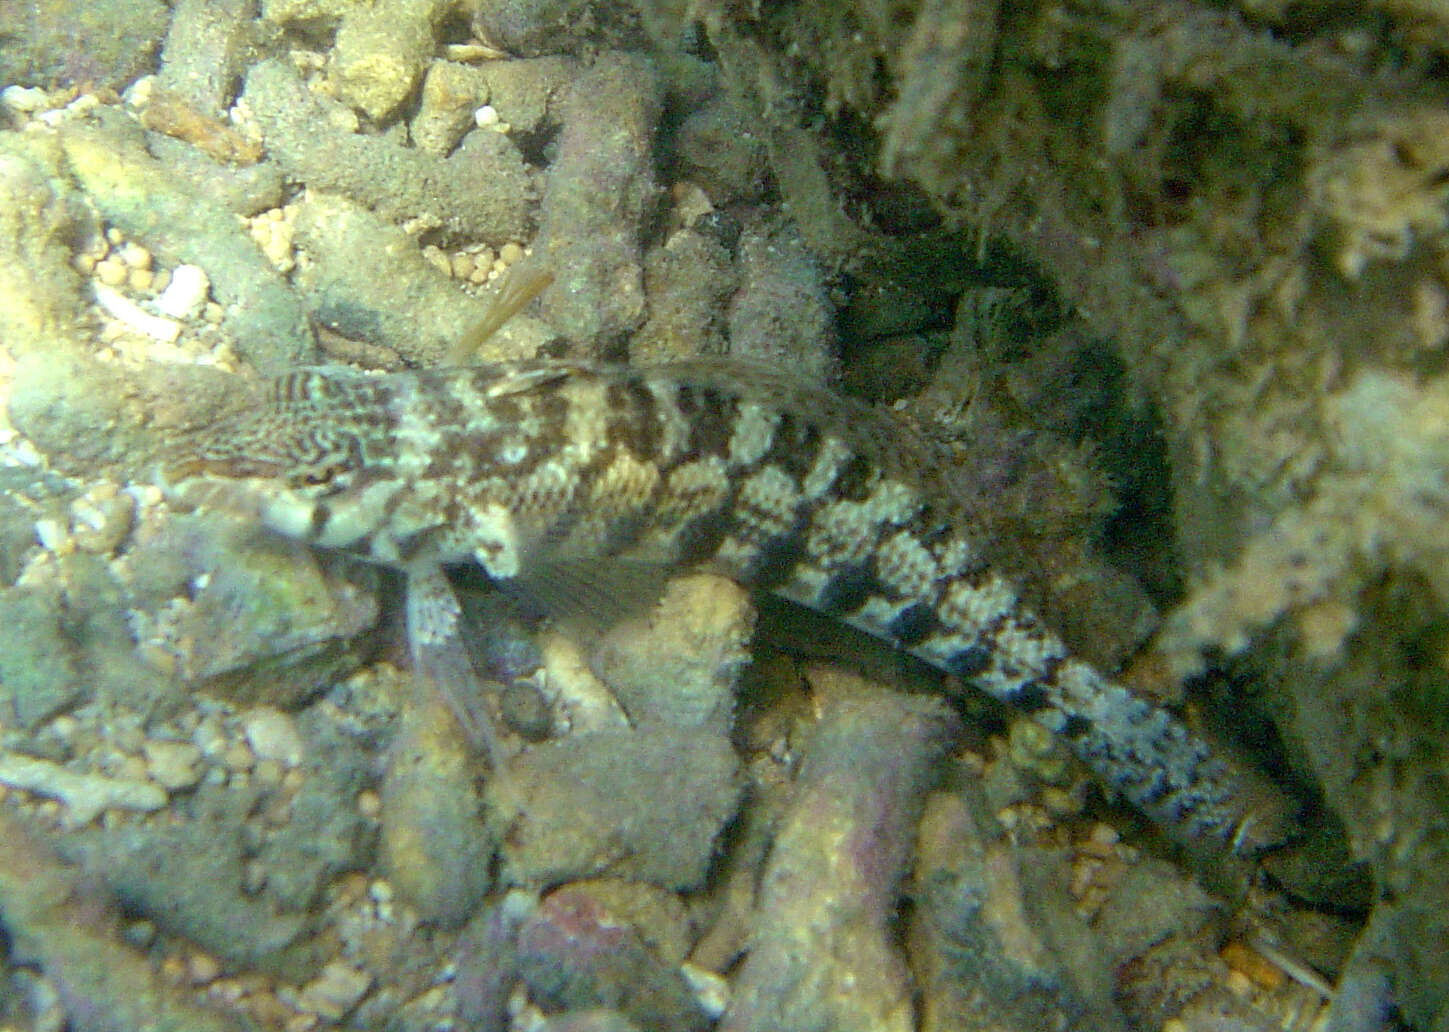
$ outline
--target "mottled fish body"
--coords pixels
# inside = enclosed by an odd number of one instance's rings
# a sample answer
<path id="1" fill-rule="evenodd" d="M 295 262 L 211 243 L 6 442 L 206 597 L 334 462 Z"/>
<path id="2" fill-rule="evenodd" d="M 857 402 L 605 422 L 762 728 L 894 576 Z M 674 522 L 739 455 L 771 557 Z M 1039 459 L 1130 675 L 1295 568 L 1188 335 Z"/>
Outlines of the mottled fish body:
<path id="1" fill-rule="evenodd" d="M 266 403 L 203 434 L 166 473 L 173 496 L 247 515 L 288 536 L 403 569 L 435 599 L 446 589 L 441 566 L 471 560 L 502 582 L 577 561 L 610 558 L 674 568 L 712 568 L 750 587 L 768 590 L 874 635 L 1030 714 L 1062 738 L 1102 780 L 1183 844 L 1216 852 L 1246 852 L 1277 840 L 1284 818 L 1245 777 L 1167 710 L 1139 698 L 1072 655 L 988 559 L 989 545 L 948 487 L 949 472 L 932 450 L 882 413 L 780 376 L 726 362 L 688 361 L 643 368 L 538 361 L 374 376 L 330 367 L 300 370 L 279 380 Z M 443 639 L 457 630 L 455 601 L 409 603 L 412 632 Z"/>

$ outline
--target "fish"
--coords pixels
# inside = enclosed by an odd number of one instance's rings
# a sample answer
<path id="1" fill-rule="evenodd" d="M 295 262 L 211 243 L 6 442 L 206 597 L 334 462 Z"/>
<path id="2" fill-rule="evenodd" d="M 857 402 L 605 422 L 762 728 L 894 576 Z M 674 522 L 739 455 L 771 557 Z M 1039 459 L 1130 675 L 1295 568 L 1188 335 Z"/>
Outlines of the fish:
<path id="1" fill-rule="evenodd" d="M 771 369 L 727 359 L 688 359 L 641 367 L 541 359 L 377 374 L 340 367 L 304 367 L 277 378 L 262 402 L 205 428 L 164 462 L 159 479 L 173 501 L 223 510 L 300 541 L 403 571 L 407 579 L 407 623 L 414 664 L 443 685 L 473 679 L 447 567 L 472 562 L 498 585 L 524 584 L 581 563 L 614 562 L 666 571 L 704 569 L 787 599 L 872 635 L 1029 716 L 1060 737 L 1101 782 L 1179 843 L 1203 854 L 1251 856 L 1293 837 L 1294 808 L 1285 793 L 1208 743 L 1170 709 L 1135 694 L 1075 655 L 1037 615 L 993 556 L 1000 551 L 953 486 L 948 459 L 890 414 Z M 473 729 L 495 767 L 507 761 L 496 733 L 485 721 Z"/>

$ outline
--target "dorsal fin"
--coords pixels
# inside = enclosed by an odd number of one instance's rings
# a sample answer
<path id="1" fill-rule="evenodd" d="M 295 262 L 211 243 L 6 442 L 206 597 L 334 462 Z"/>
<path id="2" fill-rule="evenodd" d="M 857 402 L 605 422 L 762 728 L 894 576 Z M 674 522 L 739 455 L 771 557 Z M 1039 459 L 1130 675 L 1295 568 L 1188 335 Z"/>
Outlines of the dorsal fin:
<path id="1" fill-rule="evenodd" d="M 502 280 L 483 316 L 466 330 L 445 356 L 444 364 L 450 366 L 467 365 L 482 345 L 517 313 L 552 283 L 554 278 L 552 271 L 541 263 L 523 262 L 509 269 L 503 276 Z"/>

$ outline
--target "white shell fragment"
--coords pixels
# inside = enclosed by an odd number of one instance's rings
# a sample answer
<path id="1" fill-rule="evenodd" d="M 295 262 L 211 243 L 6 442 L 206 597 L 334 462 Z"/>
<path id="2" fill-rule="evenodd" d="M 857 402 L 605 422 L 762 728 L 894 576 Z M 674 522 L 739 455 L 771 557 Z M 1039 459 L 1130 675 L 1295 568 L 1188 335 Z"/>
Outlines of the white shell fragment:
<path id="1" fill-rule="evenodd" d="M 61 800 L 68 808 L 67 823 L 71 828 L 83 826 L 108 809 L 151 811 L 160 809 L 168 803 L 168 793 L 160 786 L 151 782 L 109 778 L 98 775 L 78 773 L 48 761 L 11 753 L 0 753 L 0 784 Z"/>
<path id="2" fill-rule="evenodd" d="M 122 294 L 100 282 L 95 282 L 93 286 L 97 302 L 112 316 L 139 332 L 156 340 L 166 343 L 174 343 L 180 335 L 181 325 L 173 319 L 151 314 Z"/>
<path id="3" fill-rule="evenodd" d="M 208 275 L 196 265 L 181 264 L 172 271 L 170 285 L 156 298 L 156 307 L 161 313 L 180 319 L 191 319 L 199 315 L 208 297 L 210 285 Z"/>

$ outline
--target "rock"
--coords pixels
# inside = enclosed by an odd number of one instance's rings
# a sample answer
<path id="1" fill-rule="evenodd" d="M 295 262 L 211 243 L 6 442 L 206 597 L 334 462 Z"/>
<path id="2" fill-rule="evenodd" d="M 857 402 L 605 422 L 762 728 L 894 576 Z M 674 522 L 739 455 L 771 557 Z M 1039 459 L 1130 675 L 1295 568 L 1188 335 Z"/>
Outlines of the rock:
<path id="1" fill-rule="evenodd" d="M 809 734 L 792 801 L 777 834 L 757 893 L 754 930 L 720 1029 L 731 1032 L 906 1032 L 914 1027 L 909 973 L 895 947 L 896 891 L 911 853 L 913 832 L 931 770 L 946 746 L 954 720 L 938 700 L 899 695 L 834 671 L 811 670 L 821 717 Z"/>
<path id="2" fill-rule="evenodd" d="M 80 304 L 81 281 L 69 264 L 69 249 L 97 236 L 100 227 L 85 211 L 82 196 L 67 184 L 58 167 L 61 160 L 53 141 L 25 140 L 11 136 L 0 139 L 0 339 L 17 359 L 33 350 L 54 353 L 57 340 L 77 343 L 73 323 Z"/>
<path id="3" fill-rule="evenodd" d="M 137 713 L 165 716 L 183 703 L 184 693 L 173 680 L 138 660 L 130 610 L 131 598 L 112 560 L 79 551 L 63 558 L 54 568 L 64 594 L 59 611 L 65 614 L 65 637 L 81 646 L 77 659 L 97 697 L 108 705 L 119 706 Z"/>
<path id="4" fill-rule="evenodd" d="M 0 912 L 4 918 L 10 962 L 36 968 L 65 1007 L 45 1008 L 46 1022 L 52 1019 L 80 1032 L 127 1029 L 184 1029 L 190 1032 L 249 1032 L 250 1022 L 197 1005 L 190 995 L 159 976 L 150 958 L 123 937 L 113 903 L 97 890 L 97 883 L 63 863 L 45 844 L 32 836 L 8 811 L 0 814 Z M 16 997 L 7 988 L 7 1004 Z"/>
<path id="5" fill-rule="evenodd" d="M 345 13 L 334 40 L 329 76 L 342 100 L 360 109 L 374 121 L 385 121 L 414 91 L 427 58 L 434 47 L 434 28 L 447 6 L 440 0 L 399 0 L 359 6 Z"/>
<path id="6" fill-rule="evenodd" d="M 198 111 L 215 119 L 224 116 L 236 83 L 241 77 L 251 21 L 256 12 L 256 0 L 178 0 L 173 10 L 162 55 L 159 86 L 181 96 Z"/>
<path id="7" fill-rule="evenodd" d="M 256 798 L 253 794 L 203 782 L 174 821 L 151 824 L 130 823 L 103 829 L 87 829 L 58 842 L 58 849 L 100 880 L 130 910 L 151 919 L 162 930 L 188 938 L 227 964 L 265 970 L 289 980 L 305 980 L 316 961 L 299 941 L 310 920 L 304 914 L 277 914 L 266 898 L 248 896 L 243 890 L 242 825 Z"/>
<path id="8" fill-rule="evenodd" d="M 728 734 L 739 677 L 751 658 L 748 649 L 755 617 L 748 592 L 723 577 L 703 574 L 674 578 L 648 618 L 629 619 L 613 626 L 592 652 L 591 667 L 613 691 L 635 727 L 663 723 L 709 731 L 723 737 Z"/>
<path id="9" fill-rule="evenodd" d="M 423 81 L 418 111 L 409 126 L 414 146 L 438 158 L 446 157 L 457 145 L 467 131 L 474 127 L 474 113 L 488 98 L 486 75 L 483 70 L 455 62 L 435 60 L 429 65 Z"/>
<path id="10" fill-rule="evenodd" d="M 473 7 L 473 28 L 478 37 L 510 52 L 525 57 L 577 51 L 582 48 L 594 51 L 613 46 L 628 46 L 638 50 L 641 41 L 636 24 L 637 14 L 632 8 L 593 4 L 588 0 L 486 0 Z"/>
<path id="11" fill-rule="evenodd" d="M 543 899 L 535 913 L 520 926 L 516 944 L 520 977 L 529 987 L 532 1000 L 546 1012 L 568 1011 L 602 1007 L 618 1011 L 645 1032 L 704 1032 L 710 1021 L 696 1002 L 690 985 L 677 968 L 663 964 L 644 944 L 632 927 L 616 919 L 583 888 L 563 887 Z"/>
<path id="12" fill-rule="evenodd" d="M 447 928 L 465 923 L 491 884 L 490 865 L 495 846 L 481 815 L 481 801 L 475 788 L 476 763 L 453 713 L 438 692 L 428 691 L 426 696 L 403 708 L 382 784 L 381 864 L 391 885 L 427 920 Z"/>
<path id="13" fill-rule="evenodd" d="M 680 126 L 677 146 L 682 173 L 691 181 L 704 188 L 714 205 L 720 207 L 758 199 L 765 183 L 767 164 L 763 135 L 754 131 L 727 96 L 721 93 L 688 115 Z"/>
<path id="14" fill-rule="evenodd" d="M 69 126 L 61 138 L 70 170 L 105 218 L 145 244 L 167 264 L 192 263 L 206 270 L 215 299 L 225 308 L 226 324 L 243 353 L 263 371 L 280 371 L 305 362 L 310 356 L 311 333 L 298 299 L 229 212 L 149 155 L 134 123 L 104 117 L 101 127 Z"/>
<path id="15" fill-rule="evenodd" d="M 82 674 L 72 647 L 62 634 L 57 617 L 59 610 L 59 591 L 20 587 L 0 592 L 0 688 L 0 697 L 21 728 L 33 730 L 55 715 L 72 707 L 88 694 L 90 683 Z"/>
<path id="16" fill-rule="evenodd" d="M 304 741 L 301 785 L 286 808 L 286 819 L 268 828 L 255 857 L 266 872 L 266 893 L 283 911 L 305 911 L 314 906 L 326 884 L 342 872 L 365 866 L 374 853 L 374 824 L 360 814 L 356 802 L 359 793 L 373 783 L 376 759 L 326 708 L 314 707 L 302 713 L 298 723 Z"/>
<path id="17" fill-rule="evenodd" d="M 510 1001 L 518 976 L 516 937 L 519 926 L 536 912 L 536 901 L 525 892 L 514 892 L 484 908 L 459 935 L 455 948 L 457 1017 L 468 1028 L 492 1032 L 500 1032 L 509 1026 Z"/>
<path id="18" fill-rule="evenodd" d="M 556 125 L 559 120 L 559 100 L 578 74 L 578 63 L 571 59 L 554 56 L 491 62 L 481 68 L 487 86 L 489 103 L 497 112 L 501 121 L 507 123 L 515 134 L 535 134 L 548 123 Z"/>
<path id="19" fill-rule="evenodd" d="M 51 86 L 56 85 L 122 88 L 139 75 L 151 70 L 170 13 L 159 0 L 105 0 L 74 7 L 0 0 L 0 24 L 7 26 L 0 48 L 0 82 Z"/>
<path id="20" fill-rule="evenodd" d="M 247 75 L 243 94 L 264 130 L 270 155 L 293 178 L 306 182 L 313 191 L 340 193 L 388 220 L 442 230 L 447 237 L 500 245 L 525 239 L 531 234 L 530 199 L 533 187 L 521 155 L 501 134 L 490 134 L 497 149 L 486 155 L 472 154 L 441 159 L 380 136 L 364 136 L 332 127 L 327 104 L 310 90 L 286 64 L 274 60 L 257 63 Z"/>
<path id="21" fill-rule="evenodd" d="M 672 234 L 663 246 L 650 249 L 645 258 L 644 280 L 650 317 L 629 342 L 630 361 L 640 364 L 705 354 L 721 354 L 726 350 L 724 309 L 727 299 L 739 285 L 729 253 L 721 244 L 702 233 L 687 229 Z"/>
<path id="22" fill-rule="evenodd" d="M 657 202 L 652 141 L 661 100 L 654 68 L 637 57 L 606 53 L 576 79 L 564 102 L 557 157 L 548 172 L 542 203 L 542 219 L 534 252 L 555 272 L 555 281 L 539 297 L 543 317 L 566 337 L 596 350 L 612 345 L 641 324 L 645 315 L 640 244 L 644 222 Z"/>
<path id="23" fill-rule="evenodd" d="M 827 296 L 820 267 L 791 222 L 782 220 L 747 224 L 738 244 L 740 287 L 728 310 L 728 334 L 732 356 L 759 361 L 796 373 L 806 382 L 827 385 L 836 372 L 834 310 Z"/>
<path id="24" fill-rule="evenodd" d="M 323 570 L 310 550 L 279 538 L 240 531 L 235 522 L 206 513 L 175 517 L 131 554 L 127 570 L 139 597 L 133 622 L 141 644 L 172 656 L 181 679 L 225 695 L 244 707 L 263 703 L 292 709 L 355 667 L 361 658 L 352 641 L 377 622 L 377 598 L 369 591 Z"/>
<path id="25" fill-rule="evenodd" d="M 921 1026 L 939 1032 L 975 1032 L 982 1026 L 972 1015 L 989 1012 L 1000 1029 L 1020 1032 L 1057 1027 L 1123 1032 L 1126 1024 L 1111 1000 L 1111 969 L 1098 940 L 1075 912 L 1066 877 L 1066 858 L 1058 851 L 1014 848 L 988 813 L 983 793 L 969 783 L 960 792 L 933 794 L 922 820 L 913 889 L 918 904 L 912 916 L 908 941 L 921 988 Z"/>
<path id="26" fill-rule="evenodd" d="M 644 731 L 599 731 L 543 744 L 516 758 L 503 776 L 488 785 L 491 816 L 505 832 L 502 847 L 504 881 L 539 886 L 603 872 L 685 891 L 703 883 L 714 856 L 716 839 L 740 801 L 738 763 L 727 742 L 712 734 L 661 726 Z"/>
<path id="27" fill-rule="evenodd" d="M 408 233 L 354 203 L 338 196 L 314 196 L 298 205 L 295 227 L 295 244 L 309 259 L 296 275 L 297 288 L 307 298 L 320 323 L 347 337 L 387 347 L 420 364 L 433 363 L 462 336 L 466 327 L 486 314 L 485 305 L 462 292 L 457 285 L 424 260 Z"/>
<path id="28" fill-rule="evenodd" d="M 36 546 L 35 513 L 27 499 L 22 499 L 22 494 L 29 485 L 32 478 L 29 470 L 13 468 L 0 474 L 0 585 L 7 588 L 13 586 L 23 570 L 28 555 Z M 0 673 L 0 684 L 5 683 L 5 677 Z M 7 597 L 7 593 L 0 593 L 0 599 Z M 8 620 L 3 626 L 11 626 Z"/>

